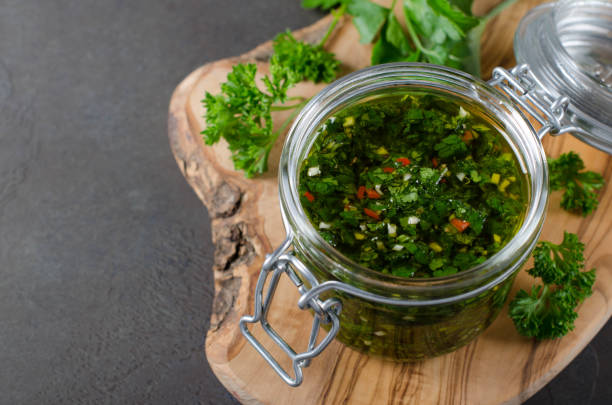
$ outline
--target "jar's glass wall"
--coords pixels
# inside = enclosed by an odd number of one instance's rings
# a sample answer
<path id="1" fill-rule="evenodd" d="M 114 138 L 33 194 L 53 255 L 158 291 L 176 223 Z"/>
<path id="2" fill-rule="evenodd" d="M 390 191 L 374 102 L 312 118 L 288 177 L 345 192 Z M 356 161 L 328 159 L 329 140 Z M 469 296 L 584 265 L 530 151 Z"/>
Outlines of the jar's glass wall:
<path id="1" fill-rule="evenodd" d="M 336 298 L 341 300 L 343 308 L 340 314 L 340 330 L 336 337 L 342 343 L 354 349 L 369 355 L 379 356 L 396 361 L 414 361 L 436 356 L 453 351 L 467 344 L 480 334 L 495 320 L 506 300 L 516 275 L 523 262 L 521 261 L 504 281 L 471 298 L 447 304 L 421 307 L 399 306 L 378 304 L 343 292 L 325 292 L 321 299 Z M 328 280 L 330 276 L 326 272 L 306 261 L 318 280 Z M 305 256 L 298 254 L 303 260 Z M 324 328 L 329 329 L 328 323 Z"/>
<path id="2" fill-rule="evenodd" d="M 349 76 L 333 84 L 313 99 L 297 119 L 291 130 L 281 158 L 280 183 L 281 206 L 286 228 L 294 237 L 294 250 L 321 282 L 328 280 L 337 280 L 383 296 L 413 301 L 416 305 L 388 306 L 339 293 L 330 293 L 342 300 L 341 329 L 337 339 L 350 346 L 362 351 L 399 360 L 409 360 L 441 354 L 455 349 L 469 342 L 490 324 L 499 312 L 514 278 L 536 243 L 544 217 L 548 192 L 547 166 L 543 151 L 533 129 L 508 99 L 482 82 L 458 71 L 446 68 L 417 64 L 392 64 L 373 67 Z M 306 157 L 315 140 L 318 127 L 338 110 L 368 98 L 391 92 L 407 92 L 411 91 L 430 92 L 462 100 L 480 110 L 497 125 L 515 154 L 527 178 L 528 207 L 522 226 L 514 238 L 496 254 L 480 265 L 452 276 L 429 279 L 404 279 L 372 271 L 349 260 L 325 242 L 310 223 L 299 203 L 297 189 L 300 164 Z M 418 304 L 422 299 L 435 304 L 424 306 Z"/>

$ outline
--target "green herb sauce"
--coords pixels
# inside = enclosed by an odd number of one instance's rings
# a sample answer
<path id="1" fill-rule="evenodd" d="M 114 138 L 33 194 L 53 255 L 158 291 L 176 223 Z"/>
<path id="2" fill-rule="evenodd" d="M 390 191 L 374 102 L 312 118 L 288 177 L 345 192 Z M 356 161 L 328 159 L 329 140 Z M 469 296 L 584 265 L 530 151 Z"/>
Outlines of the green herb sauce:
<path id="1" fill-rule="evenodd" d="M 439 96 L 411 94 L 389 96 L 361 103 L 341 111 L 323 125 L 308 157 L 301 166 L 299 188 L 301 202 L 312 224 L 326 241 L 349 258 L 371 269 L 403 277 L 437 277 L 450 275 L 477 265 L 501 249 L 513 236 L 521 224 L 526 207 L 526 182 L 517 160 L 500 132 L 488 121 L 467 106 Z"/>

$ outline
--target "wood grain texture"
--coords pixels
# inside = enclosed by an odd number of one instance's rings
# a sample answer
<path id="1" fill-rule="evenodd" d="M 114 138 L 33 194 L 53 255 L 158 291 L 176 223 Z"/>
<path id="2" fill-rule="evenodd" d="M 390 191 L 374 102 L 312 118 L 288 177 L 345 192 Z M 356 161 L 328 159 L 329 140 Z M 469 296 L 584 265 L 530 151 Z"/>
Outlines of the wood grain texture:
<path id="1" fill-rule="evenodd" d="M 243 403 L 252 404 L 514 404 L 522 402 L 548 382 L 574 358 L 612 315 L 612 190 L 607 185 L 600 194 L 600 207 L 594 214 L 586 218 L 568 214 L 559 208 L 560 193 L 552 193 L 542 238 L 559 242 L 565 229 L 577 233 L 586 245 L 587 267 L 597 267 L 598 273 L 593 295 L 580 308 L 575 331 L 560 340 L 538 343 L 517 335 L 505 308 L 495 322 L 477 339 L 467 346 L 447 355 L 417 363 L 394 363 L 360 354 L 335 341 L 304 371 L 304 383 L 298 388 L 287 387 L 261 357 L 245 341 L 238 329 L 238 318 L 253 311 L 253 290 L 264 256 L 281 243 L 285 235 L 280 216 L 276 168 L 281 150 L 282 140 L 278 141 L 270 157 L 270 171 L 254 180 L 246 180 L 241 173 L 234 171 L 226 145 L 222 142 L 212 147 L 204 146 L 200 133 L 204 127 L 202 100 L 205 91 L 216 92 L 233 64 L 240 61 L 257 62 L 259 72 L 266 73 L 271 46 L 269 42 L 242 56 L 210 63 L 191 73 L 176 89 L 171 99 L 169 117 L 169 135 L 171 147 L 180 169 L 189 183 L 208 209 L 212 222 L 213 240 L 216 246 L 214 268 L 216 296 L 206 346 L 207 358 L 220 381 Z M 523 0 L 501 14 L 487 28 L 482 45 L 484 74 L 497 65 L 513 66 L 512 35 L 520 17 L 538 1 Z M 282 278 L 268 319 L 293 347 L 304 348 L 311 323 L 311 315 L 297 308 L 297 292 L 291 283 Z M 368 65 L 370 47 L 358 44 L 358 35 L 348 20 L 342 20 L 327 44 L 343 63 L 343 70 L 348 72 Z M 568 136 L 556 138 L 548 137 L 543 141 L 547 154 L 554 157 L 571 149 L 581 154 L 589 169 L 603 173 L 609 183 L 612 179 L 612 161 L 609 156 Z M 325 18 L 295 35 L 313 43 L 323 35 L 331 21 Z M 292 90 L 293 95 L 311 96 L 321 89 L 321 85 L 301 84 Z M 532 278 L 522 271 L 518 276 L 511 297 L 520 287 L 527 288 L 532 282 Z M 475 11 L 483 12 L 492 7 L 494 2 L 483 0 L 475 4 Z M 269 343 L 262 331 L 254 327 L 255 337 Z M 272 354 L 282 358 L 279 350 L 267 344 Z M 275 122 L 282 122 L 287 115 L 280 113 L 274 117 Z"/>

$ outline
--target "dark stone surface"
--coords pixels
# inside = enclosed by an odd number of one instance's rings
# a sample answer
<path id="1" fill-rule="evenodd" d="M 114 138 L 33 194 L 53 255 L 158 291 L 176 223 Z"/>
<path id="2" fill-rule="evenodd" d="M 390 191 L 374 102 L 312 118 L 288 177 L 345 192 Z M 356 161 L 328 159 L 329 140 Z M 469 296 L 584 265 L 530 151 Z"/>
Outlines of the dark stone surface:
<path id="1" fill-rule="evenodd" d="M 76 403 L 190 403 L 229 404 L 236 403 L 215 378 L 202 354 L 213 294 L 211 270 L 213 250 L 207 213 L 181 176 L 170 153 L 166 135 L 166 115 L 169 96 L 182 77 L 205 62 L 245 52 L 283 29 L 305 26 L 320 18 L 318 13 L 301 10 L 297 1 L 132 0 L 68 1 L 0 0 L 0 404 Z M 605 404 L 612 400 L 612 327 L 610 323 L 565 371 L 528 403 L 533 404 Z"/>

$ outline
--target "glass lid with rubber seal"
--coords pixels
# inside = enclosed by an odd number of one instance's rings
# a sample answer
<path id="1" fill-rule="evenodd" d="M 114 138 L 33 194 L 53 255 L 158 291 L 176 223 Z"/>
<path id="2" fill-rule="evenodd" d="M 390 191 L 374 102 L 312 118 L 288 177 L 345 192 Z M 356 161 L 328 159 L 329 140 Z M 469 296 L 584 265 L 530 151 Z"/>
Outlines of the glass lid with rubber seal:
<path id="1" fill-rule="evenodd" d="M 587 1 L 565 1 L 545 4 L 533 9 L 522 19 L 515 35 L 515 53 L 518 63 L 528 65 L 538 85 L 538 91 L 542 98 L 554 99 L 566 95 L 571 101 L 565 116 L 566 126 L 572 126 L 572 134 L 588 144 L 608 153 L 612 153 L 612 2 L 604 0 L 589 0 Z"/>

